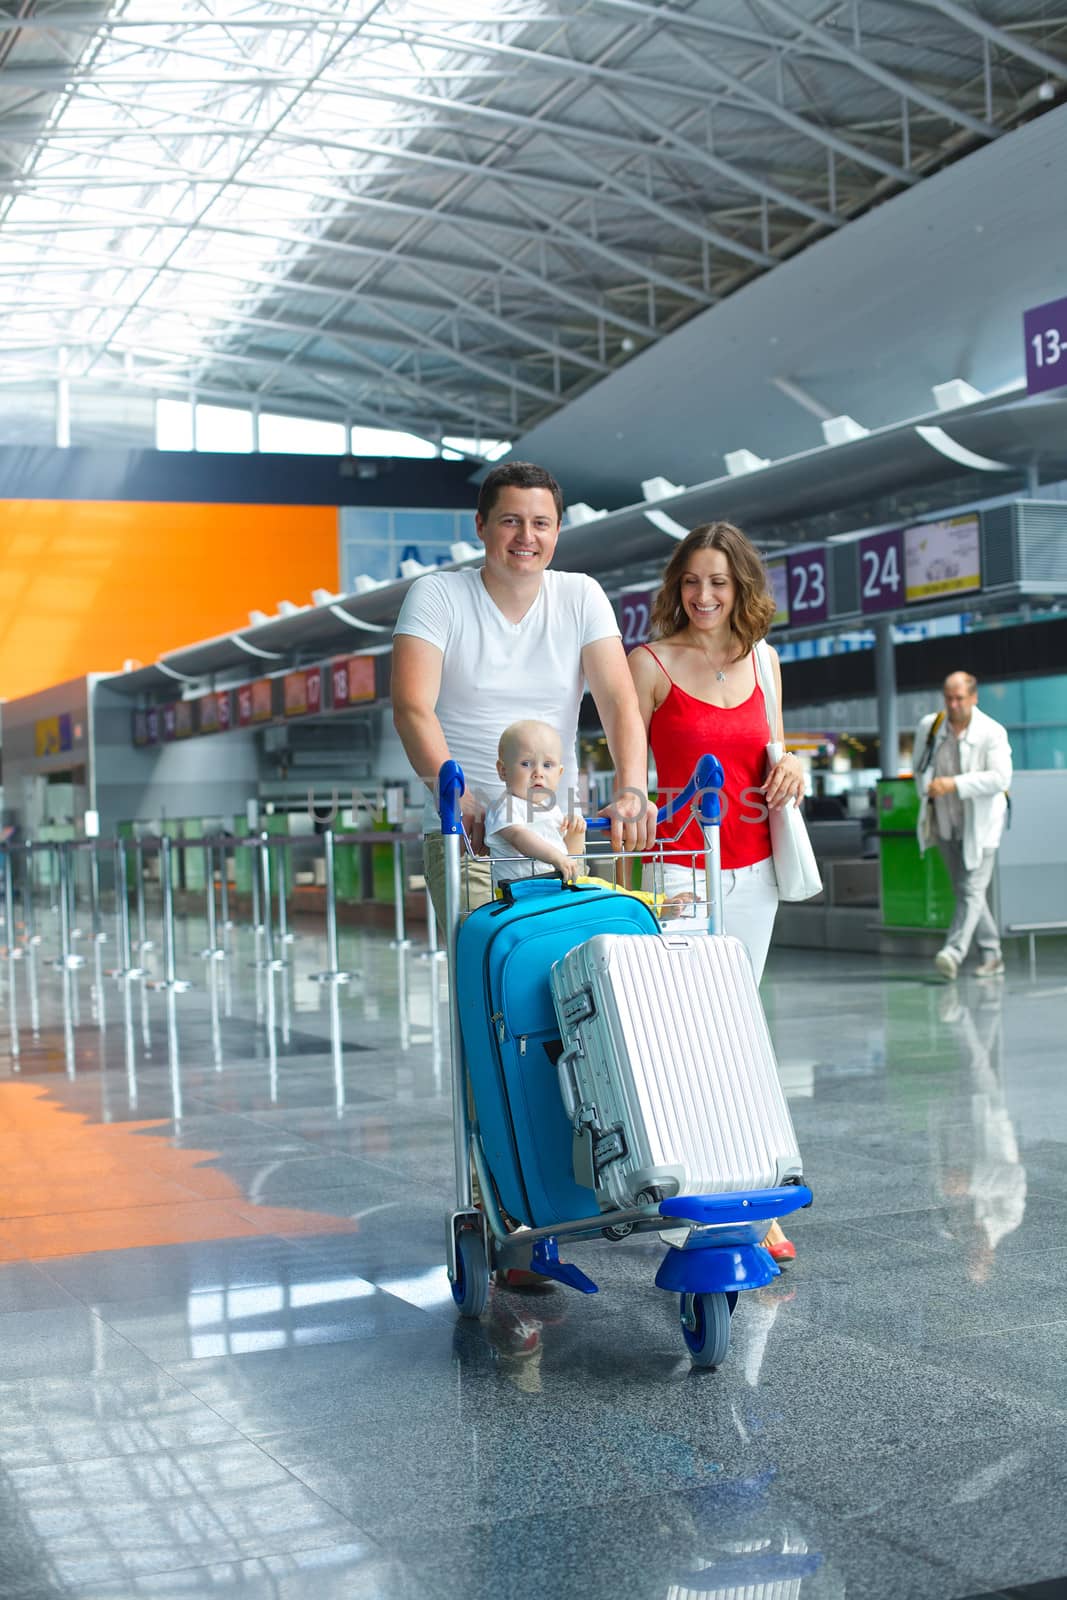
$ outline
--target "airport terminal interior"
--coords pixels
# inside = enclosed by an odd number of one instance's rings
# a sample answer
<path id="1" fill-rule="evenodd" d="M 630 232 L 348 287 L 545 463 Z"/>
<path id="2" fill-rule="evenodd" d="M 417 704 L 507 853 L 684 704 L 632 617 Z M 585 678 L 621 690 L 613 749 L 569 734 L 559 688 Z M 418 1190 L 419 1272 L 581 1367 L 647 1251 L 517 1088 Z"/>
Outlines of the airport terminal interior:
<path id="1" fill-rule="evenodd" d="M 1067 1589 L 1067 459 L 1067 15 L 1038 0 L 502 0 L 491 8 L 448 1 L 0 0 L 0 1600 L 1063 1600 Z M 802 774 L 816 882 L 778 905 L 760 1001 L 803 1180 L 652 1185 L 612 1202 L 628 1134 L 567 1088 L 566 1015 L 538 978 L 550 1071 L 499 1009 L 476 1037 L 458 1014 L 460 914 L 433 914 L 425 800 L 393 715 L 393 627 L 419 580 L 486 584 L 476 503 L 488 472 L 528 461 L 558 478 L 564 509 L 550 567 L 599 583 L 626 652 L 657 639 L 653 611 L 664 568 L 692 528 L 735 523 L 758 552 L 781 672 L 785 765 Z M 551 1096 L 552 1140 L 590 1212 L 558 1209 L 524 1244 L 491 1140 L 465 1077 L 473 1054 Z M 632 913 L 664 949 L 709 950 L 720 928 L 700 897 L 672 902 L 645 861 Z M 590 818 L 614 797 L 613 718 L 587 693 L 577 714 L 573 790 Z M 975 858 L 988 873 L 973 947 L 958 928 Z M 525 901 L 573 898 L 544 883 L 480 914 L 519 927 Z M 621 887 L 607 844 L 589 841 L 586 868 Z M 1002 753 L 969 770 L 966 728 Z M 475 871 L 452 835 L 460 884 Z"/>

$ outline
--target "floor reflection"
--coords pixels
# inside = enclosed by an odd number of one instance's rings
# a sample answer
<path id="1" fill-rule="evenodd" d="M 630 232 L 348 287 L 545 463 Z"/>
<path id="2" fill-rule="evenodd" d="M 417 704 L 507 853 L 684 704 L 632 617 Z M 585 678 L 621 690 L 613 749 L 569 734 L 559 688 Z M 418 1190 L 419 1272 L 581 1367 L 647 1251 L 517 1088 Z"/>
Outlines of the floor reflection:
<path id="1" fill-rule="evenodd" d="M 796 1220 L 797 1264 L 767 1289 L 741 1296 L 730 1359 L 719 1373 L 694 1373 L 678 1337 L 676 1305 L 651 1285 L 662 1248 L 653 1240 L 587 1246 L 599 1296 L 492 1294 L 479 1323 L 457 1321 L 443 1264 L 442 1217 L 453 1189 L 446 964 L 424 952 L 391 948 L 388 932 L 341 930 L 343 984 L 314 982 L 330 965 L 321 931 L 298 924 L 272 964 L 250 928 L 218 928 L 215 958 L 204 917 L 177 920 L 174 959 L 187 993 L 114 978 L 87 940 L 85 966 L 59 965 L 59 903 L 36 909 L 42 943 L 0 963 L 0 1463 L 10 1527 L 0 1564 L 15 1593 L 138 1594 L 249 1592 L 367 1595 L 376 1600 L 679 1600 L 958 1597 L 1065 1570 L 1058 1489 L 1067 1468 L 1067 1298 L 1055 1270 L 1067 1166 L 1067 1086 L 1063 1078 L 1064 974 L 1047 965 L 1039 982 L 933 984 L 921 965 L 773 952 L 766 1001 L 816 1205 Z M 158 980 L 162 955 L 147 948 L 143 959 Z"/>

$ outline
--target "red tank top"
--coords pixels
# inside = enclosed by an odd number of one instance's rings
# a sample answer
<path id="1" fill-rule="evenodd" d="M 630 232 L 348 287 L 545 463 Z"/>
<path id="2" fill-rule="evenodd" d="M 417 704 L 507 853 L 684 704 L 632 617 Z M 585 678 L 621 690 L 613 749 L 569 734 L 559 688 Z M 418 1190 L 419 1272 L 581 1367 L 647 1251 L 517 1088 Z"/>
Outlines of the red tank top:
<path id="1" fill-rule="evenodd" d="M 698 699 L 677 686 L 652 650 L 645 646 L 671 682 L 670 692 L 651 717 L 649 740 L 662 790 L 680 791 L 689 780 L 700 756 L 709 752 L 718 757 L 724 770 L 721 857 L 723 869 L 732 870 L 766 860 L 771 854 L 770 832 L 761 795 L 747 792 L 757 789 L 765 782 L 769 733 L 764 698 L 757 679 L 749 699 L 729 710 Z M 675 845 L 676 850 L 703 851 L 700 825 L 692 819 Z M 692 856 L 667 854 L 663 859 L 689 866 Z M 663 835 L 675 833 L 681 819 L 663 825 Z"/>

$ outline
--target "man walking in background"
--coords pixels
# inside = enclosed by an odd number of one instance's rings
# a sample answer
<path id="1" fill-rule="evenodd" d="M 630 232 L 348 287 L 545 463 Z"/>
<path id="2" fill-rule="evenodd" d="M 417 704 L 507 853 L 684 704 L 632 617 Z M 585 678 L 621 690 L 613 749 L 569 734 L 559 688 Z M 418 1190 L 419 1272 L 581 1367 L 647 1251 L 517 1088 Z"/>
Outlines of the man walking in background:
<path id="1" fill-rule="evenodd" d="M 920 802 L 918 833 L 920 854 L 936 842 L 945 862 L 955 896 L 955 912 L 943 946 L 934 959 L 938 971 L 949 980 L 956 978 L 972 943 L 975 937 L 983 957 L 976 971 L 979 976 L 997 976 L 1005 971 L 999 933 L 988 906 L 986 897 L 1007 813 L 1007 794 L 1012 778 L 1011 749 L 1005 728 L 978 708 L 977 680 L 969 673 L 955 672 L 946 679 L 943 688 L 945 709 L 922 718 L 915 736 L 914 771 Z"/>

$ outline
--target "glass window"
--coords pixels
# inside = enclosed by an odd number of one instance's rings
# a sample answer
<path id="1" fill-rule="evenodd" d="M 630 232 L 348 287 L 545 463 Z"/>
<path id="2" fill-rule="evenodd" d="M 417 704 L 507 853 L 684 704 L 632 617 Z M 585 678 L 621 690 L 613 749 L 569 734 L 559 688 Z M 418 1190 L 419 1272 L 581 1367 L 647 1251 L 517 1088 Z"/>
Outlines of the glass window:
<path id="1" fill-rule="evenodd" d="M 1049 676 L 1025 680 L 1019 686 L 1022 692 L 1022 700 L 1025 711 L 1025 720 L 1029 723 L 1042 723 L 1057 722 L 1063 717 L 1064 707 L 1067 703 L 1067 676 Z"/>
<path id="2" fill-rule="evenodd" d="M 259 448 L 263 452 L 315 455 L 342 455 L 346 453 L 345 427 L 341 423 L 269 413 L 263 413 L 259 419 Z"/>
<path id="3" fill-rule="evenodd" d="M 1017 725 L 1029 720 L 1026 714 L 1023 695 L 1023 686 L 1020 682 L 992 683 L 979 682 L 978 694 L 980 708 L 998 721 L 1008 726 Z"/>
<path id="4" fill-rule="evenodd" d="M 178 450 L 187 451 L 194 449 L 192 406 L 189 402 L 160 398 L 156 403 L 156 447 L 160 450 Z"/>
<path id="5" fill-rule="evenodd" d="M 351 430 L 351 453 L 356 456 L 391 456 L 421 458 L 432 458 L 438 455 L 437 447 L 429 441 L 407 432 L 353 426 Z"/>
<path id="6" fill-rule="evenodd" d="M 203 452 L 249 453 L 253 450 L 253 427 L 251 411 L 205 404 L 197 404 L 195 410 L 196 449 Z"/>
<path id="7" fill-rule="evenodd" d="M 511 449 L 512 441 L 470 437 L 448 436 L 442 438 L 442 447 L 448 447 L 447 453 L 450 459 L 454 459 L 456 451 L 468 455 L 476 455 L 492 463 Z M 442 454 L 447 454 L 443 448 Z"/>
<path id="8" fill-rule="evenodd" d="M 1031 728 L 1021 735 L 1013 734 L 1012 741 L 1015 764 L 1019 767 L 1035 770 L 1064 769 L 1067 765 L 1067 725 L 1050 728 Z"/>

